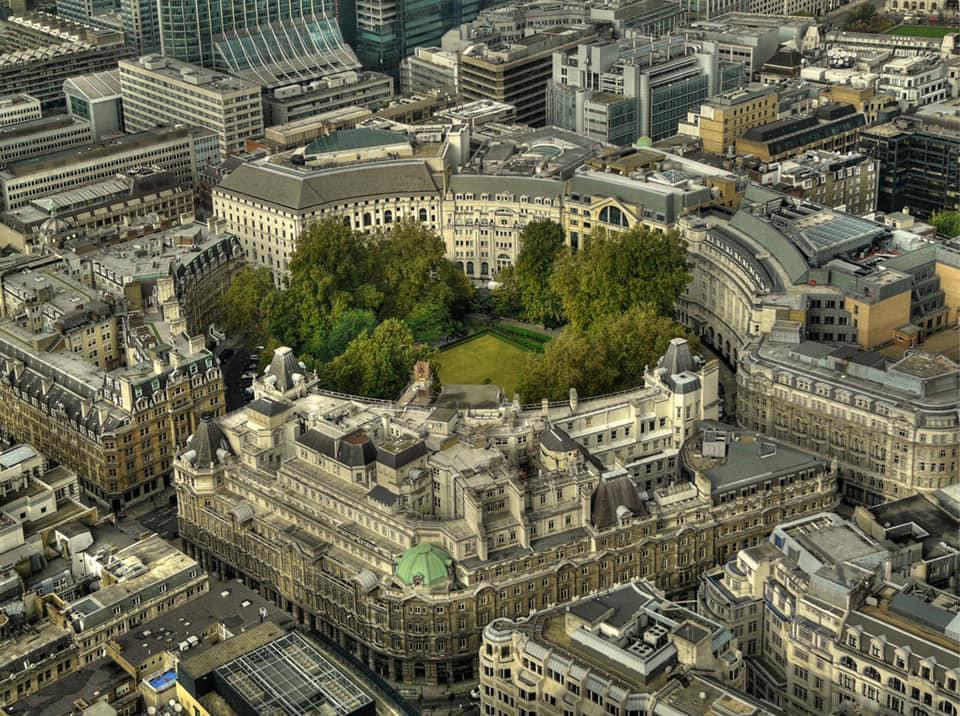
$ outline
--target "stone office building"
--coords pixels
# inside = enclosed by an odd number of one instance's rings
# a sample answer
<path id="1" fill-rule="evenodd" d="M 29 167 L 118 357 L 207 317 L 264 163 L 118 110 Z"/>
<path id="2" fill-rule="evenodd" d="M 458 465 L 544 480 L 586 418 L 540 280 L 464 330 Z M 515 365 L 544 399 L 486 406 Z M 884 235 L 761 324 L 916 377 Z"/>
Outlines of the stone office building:
<path id="1" fill-rule="evenodd" d="M 835 471 L 828 462 L 757 435 L 737 432 L 710 420 L 717 415 L 717 363 L 696 361 L 684 340 L 676 339 L 640 389 L 581 401 L 572 390 L 569 402 L 528 406 L 505 400 L 496 386 L 446 386 L 433 405 L 405 405 L 325 393 L 313 388 L 313 379 L 288 348 L 279 348 L 264 376 L 255 381 L 255 401 L 219 420 L 201 423 L 175 463 L 181 535 L 187 551 L 206 568 L 227 577 L 240 578 L 395 682 L 441 684 L 475 678 L 482 628 L 496 617 L 517 617 L 643 576 L 673 595 L 693 590 L 703 569 L 725 561 L 743 547 L 761 542 L 776 522 L 835 505 Z"/>
<path id="2" fill-rule="evenodd" d="M 960 433 L 957 408 L 960 367 L 944 356 L 917 352 L 891 365 L 878 353 L 812 342 L 789 344 L 764 338 L 751 344 L 740 361 L 737 379 L 738 419 L 746 427 L 764 432 L 803 449 L 839 461 L 843 494 L 849 500 L 871 505 L 921 492 L 940 490 L 957 482 Z"/>

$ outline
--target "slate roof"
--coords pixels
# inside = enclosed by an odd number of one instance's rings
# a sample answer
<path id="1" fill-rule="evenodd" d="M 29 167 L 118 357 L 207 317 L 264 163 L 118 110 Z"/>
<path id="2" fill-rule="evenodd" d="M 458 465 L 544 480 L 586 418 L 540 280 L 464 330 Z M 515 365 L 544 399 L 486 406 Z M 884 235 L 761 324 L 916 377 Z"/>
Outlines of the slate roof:
<path id="1" fill-rule="evenodd" d="M 424 440 L 418 440 L 398 451 L 387 450 L 382 447 L 377 447 L 377 461 L 386 466 L 395 469 L 400 468 L 427 454 L 427 448 Z"/>
<path id="2" fill-rule="evenodd" d="M 618 524 L 617 511 L 618 507 L 623 506 L 630 510 L 634 515 L 643 516 L 647 515 L 647 510 L 636 486 L 628 475 L 621 475 L 616 477 L 601 480 L 591 499 L 591 520 L 596 529 L 603 529 Z"/>
<path id="3" fill-rule="evenodd" d="M 357 431 L 341 438 L 336 438 L 311 428 L 297 437 L 296 442 L 324 455 L 346 466 L 353 467 L 369 465 L 376 460 L 377 450 L 367 434 Z"/>
<path id="4" fill-rule="evenodd" d="M 283 393 L 294 386 L 293 375 L 298 374 L 303 375 L 306 371 L 300 365 L 291 348 L 282 346 L 275 349 L 271 362 L 265 372 L 264 377 L 272 376 L 277 378 L 275 387 Z"/>
<path id="5" fill-rule="evenodd" d="M 263 164 L 243 164 L 225 177 L 217 187 L 217 191 L 250 198 L 286 209 L 305 211 L 318 207 L 350 202 L 366 197 L 433 194 L 439 198 L 441 188 L 424 162 L 419 160 L 400 160 L 356 164 L 336 169 L 309 171 L 300 171 Z"/>
<path id="6" fill-rule="evenodd" d="M 565 431 L 556 426 L 552 426 L 540 435 L 540 445 L 551 452 L 570 452 L 579 449 L 579 445 Z"/>
<path id="7" fill-rule="evenodd" d="M 218 423 L 209 417 L 203 417 L 196 430 L 187 442 L 188 449 L 197 452 L 193 464 L 196 468 L 209 468 L 221 463 L 221 451 L 231 455 L 235 454 Z"/>
<path id="8" fill-rule="evenodd" d="M 247 408 L 267 417 L 271 417 L 283 413 L 289 408 L 289 404 L 261 397 L 248 404 Z"/>

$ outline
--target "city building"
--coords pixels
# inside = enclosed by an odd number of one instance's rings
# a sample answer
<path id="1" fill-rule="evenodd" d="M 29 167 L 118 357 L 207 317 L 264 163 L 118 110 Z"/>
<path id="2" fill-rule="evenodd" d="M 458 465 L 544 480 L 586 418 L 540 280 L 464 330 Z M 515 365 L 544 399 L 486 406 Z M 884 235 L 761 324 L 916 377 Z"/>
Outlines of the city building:
<path id="1" fill-rule="evenodd" d="M 942 591 L 921 578 L 928 560 L 956 566 L 958 521 L 920 495 L 891 502 L 866 512 L 860 507 L 853 523 L 829 512 L 793 520 L 775 527 L 769 543 L 740 551 L 735 560 L 704 575 L 699 596 L 700 612 L 740 634 L 749 693 L 792 714 L 849 713 L 870 710 L 886 713 L 954 713 L 960 692 L 954 655 L 960 645 L 955 629 L 950 626 L 960 605 L 953 591 Z M 900 526 L 900 531 L 869 530 L 878 518 Z"/>
<path id="2" fill-rule="evenodd" d="M 51 600 L 50 618 L 53 623 L 76 633 L 79 663 L 82 667 L 102 657 L 111 638 L 115 638 L 168 611 L 205 593 L 208 587 L 208 576 L 199 569 L 198 563 L 156 535 L 152 534 L 110 555 L 87 555 L 89 568 L 100 582 L 99 590 L 67 603 L 55 596 Z"/>
<path id="3" fill-rule="evenodd" d="M 709 211 L 700 216 L 689 215 L 681 223 L 691 262 L 692 280 L 678 302 L 678 319 L 731 362 L 738 363 L 748 343 L 756 337 L 784 330 L 783 340 L 808 339 L 875 349 L 896 342 L 898 331 L 914 325 L 925 334 L 947 328 L 947 316 L 953 314 L 958 294 L 951 287 L 960 252 L 944 244 L 932 255 L 915 252 L 916 235 L 751 184 L 734 215 Z M 886 264 L 902 254 L 903 270 Z"/>
<path id="4" fill-rule="evenodd" d="M 801 155 L 761 168 L 762 182 L 783 193 L 858 216 L 873 213 L 877 207 L 877 192 L 879 181 L 878 160 L 860 154 L 817 151 L 808 151 Z"/>
<path id="5" fill-rule="evenodd" d="M 119 4 L 124 33 L 128 41 L 134 45 L 139 56 L 161 52 L 160 25 L 157 3 L 152 0 L 120 0 Z"/>
<path id="6" fill-rule="evenodd" d="M 179 0 L 157 4 L 162 54 L 169 58 L 223 72 L 272 88 L 320 78 L 359 67 L 353 51 L 345 45 L 334 17 L 327 13 L 328 4 L 323 0 L 280 0 L 269 5 L 257 0 Z"/>
<path id="7" fill-rule="evenodd" d="M 581 170 L 570 180 L 564 194 L 563 224 L 569 243 L 574 250 L 582 246 L 593 229 L 602 228 L 607 231 L 617 232 L 638 226 L 645 226 L 656 231 L 667 231 L 676 227 L 679 218 L 688 212 L 696 212 L 713 204 L 714 197 L 710 187 L 700 179 L 684 172 L 682 168 L 655 168 L 651 170 L 640 170 L 629 176 L 588 169 Z"/>
<path id="8" fill-rule="evenodd" d="M 546 88 L 553 73 L 552 66 L 554 53 L 575 49 L 579 46 L 597 40 L 597 33 L 591 26 L 547 28 L 536 34 L 519 38 L 508 44 L 477 43 L 460 53 L 460 93 L 467 101 L 487 99 L 517 106 L 517 121 L 533 126 L 542 126 L 547 120 Z"/>
<path id="9" fill-rule="evenodd" d="M 341 129 L 354 129 L 361 122 L 372 116 L 373 112 L 366 108 L 351 106 L 334 110 L 291 122 L 265 127 L 263 140 L 247 141 L 248 148 L 265 149 L 270 154 L 294 149 L 305 146 L 315 139 L 325 136 Z"/>
<path id="10" fill-rule="evenodd" d="M 934 212 L 946 210 L 960 210 L 960 118 L 957 108 L 952 111 L 938 111 L 942 105 L 937 105 L 908 117 L 898 118 L 892 122 L 863 129 L 857 150 L 878 160 L 880 179 L 877 204 L 878 209 L 885 212 L 899 212 L 906 207 L 922 218 L 929 218 Z"/>
<path id="11" fill-rule="evenodd" d="M 480 701 L 485 713 L 498 712 L 508 715 L 577 713 L 589 716 L 612 714 L 638 714 L 691 716 L 708 713 L 773 714 L 771 710 L 742 692 L 744 663 L 735 638 L 726 627 L 674 603 L 645 581 L 632 581 L 562 607 L 537 611 L 524 619 L 497 618 L 484 628 L 481 654 Z"/>
<path id="12" fill-rule="evenodd" d="M 401 93 L 405 95 L 428 92 L 439 87 L 447 88 L 454 93 L 458 92 L 459 62 L 458 53 L 451 51 L 445 51 L 438 47 L 415 47 L 414 53 L 404 58 L 400 64 L 400 83 Z"/>
<path id="13" fill-rule="evenodd" d="M 611 396 L 580 400 L 572 390 L 569 403 L 525 407 L 504 400 L 497 386 L 446 385 L 432 405 L 384 403 L 332 395 L 312 388 L 314 380 L 288 348 L 277 349 L 267 372 L 254 383 L 255 400 L 239 411 L 200 426 L 176 461 L 180 530 L 187 551 L 209 569 L 241 578 L 392 682 L 444 684 L 475 678 L 482 629 L 496 617 L 517 617 L 643 576 L 672 594 L 695 588 L 701 569 L 728 560 L 742 545 L 759 543 L 778 520 L 835 506 L 835 472 L 827 461 L 760 436 L 702 420 L 717 415 L 717 363 L 697 363 L 684 339 L 675 339 L 656 368 L 647 371 L 643 388 Z M 718 441 L 728 446 L 702 458 L 704 441 Z M 302 591 L 293 585 L 292 570 L 301 570 Z M 351 607 L 340 605 L 349 592 Z"/>
<path id="14" fill-rule="evenodd" d="M 162 125 L 188 124 L 207 128 L 218 135 L 221 157 L 244 150 L 244 138 L 261 136 L 264 128 L 260 86 L 252 82 L 216 73 L 197 66 L 156 55 L 147 55 L 135 60 L 120 60 L 119 68 L 124 124 L 128 132 L 138 132 Z"/>
<path id="15" fill-rule="evenodd" d="M 68 113 L 72 116 L 90 123 L 94 142 L 98 142 L 124 131 L 123 110 L 119 72 L 116 68 L 107 71 L 71 77 L 64 82 L 63 89 L 66 99 Z"/>
<path id="16" fill-rule="evenodd" d="M 51 115 L 37 119 L 26 121 L 0 128 L 0 169 L 4 168 L 11 161 L 28 156 L 53 152 L 72 147 L 87 144 L 93 141 L 91 125 L 84 120 L 65 115 Z"/>
<path id="17" fill-rule="evenodd" d="M 601 145 L 572 132 L 549 128 L 524 132 L 509 138 L 485 142 L 458 173 L 451 176 L 446 187 L 442 208 L 442 234 L 447 247 L 447 257 L 471 278 L 488 281 L 506 267 L 515 263 L 522 247 L 521 236 L 523 229 L 530 221 L 548 219 L 559 223 L 563 221 L 563 197 L 567 181 L 582 164 L 596 154 Z"/>
<path id="18" fill-rule="evenodd" d="M 96 16 L 111 10 L 117 9 L 118 5 L 117 0 L 56 0 L 56 15 L 79 23 L 87 23 Z"/>
<path id="19" fill-rule="evenodd" d="M 841 470 L 842 492 L 847 500 L 872 505 L 910 495 L 942 489 L 957 482 L 957 453 L 960 441 L 957 413 L 959 367 L 944 356 L 917 352 L 892 363 L 879 354 L 811 342 L 787 343 L 766 338 L 755 341 L 742 352 L 737 379 L 738 420 L 746 426 L 837 461 Z"/>
<path id="20" fill-rule="evenodd" d="M 928 55 L 908 57 L 898 57 L 883 65 L 877 86 L 878 90 L 894 95 L 902 110 L 913 109 L 926 105 L 946 101 L 951 96 L 947 82 L 947 68 L 940 57 Z"/>
<path id="21" fill-rule="evenodd" d="M 0 97 L 0 127 L 41 118 L 41 104 L 39 100 L 26 94 L 17 94 L 15 95 L 7 95 Z"/>
<path id="22" fill-rule="evenodd" d="M 70 77 L 113 69 L 120 59 L 132 55 L 134 50 L 124 43 L 123 32 L 98 29 L 44 13 L 33 13 L 26 15 L 14 15 L 7 20 L 4 35 L 4 51 L 0 56 L 0 86 L 9 94 L 26 93 L 39 100 L 44 112 L 61 109 L 65 102 L 62 83 Z"/>
<path id="23" fill-rule="evenodd" d="M 223 382 L 217 362 L 206 348 L 204 335 L 220 314 L 220 297 L 242 261 L 236 237 L 205 234 L 196 229 L 178 229 L 148 240 L 140 239 L 90 251 L 90 247 L 67 245 L 59 254 L 32 260 L 3 276 L 5 316 L 0 344 L 0 358 L 4 376 L 0 414 L 4 435 L 30 444 L 77 473 L 86 494 L 116 512 L 125 504 L 151 497 L 169 486 L 173 451 L 192 433 L 199 415 L 224 411 Z"/>
<path id="24" fill-rule="evenodd" d="M 849 105 L 831 103 L 822 106 L 807 115 L 782 119 L 746 130 L 735 142 L 736 152 L 742 155 L 753 155 L 765 162 L 772 162 L 792 157 L 810 150 L 821 150 L 844 153 L 855 150 L 858 144 L 859 133 L 866 124 L 866 118 Z"/>
<path id="25" fill-rule="evenodd" d="M 191 127 L 167 127 L 121 136 L 78 148 L 43 154 L 8 163 L 5 169 L 0 171 L 0 195 L 5 210 L 17 209 L 40 197 L 113 177 L 119 172 L 134 170 L 143 166 L 155 166 L 173 173 L 181 183 L 195 185 L 202 167 L 210 163 L 215 163 L 219 154 L 219 141 L 216 134 L 206 129 Z"/>
<path id="26" fill-rule="evenodd" d="M 298 83 L 289 83 L 265 93 L 263 101 L 266 122 L 273 125 L 289 123 L 314 117 L 319 114 L 357 106 L 378 109 L 389 104 L 394 97 L 394 83 L 392 78 L 386 74 L 349 69 L 322 78 Z"/>
<path id="27" fill-rule="evenodd" d="M 300 156 L 301 165 L 268 161 L 242 164 L 226 175 L 213 191 L 213 207 L 216 217 L 226 222 L 227 229 L 239 236 L 248 261 L 270 268 L 280 285 L 287 279 L 289 261 L 295 249 L 297 238 L 311 222 L 328 215 L 343 215 L 354 229 L 366 231 L 385 231 L 402 218 L 410 218 L 437 232 L 441 224 L 441 191 L 447 144 L 415 144 L 406 136 L 389 131 L 359 128 L 340 132 L 312 141 Z"/>
<path id="28" fill-rule="evenodd" d="M 365 68 L 388 74 L 395 78 L 399 76 L 400 63 L 418 47 L 430 47 L 438 45 L 445 31 L 465 21 L 473 19 L 480 7 L 480 1 L 454 2 L 450 0 L 362 0 L 356 3 L 356 25 L 354 45 L 359 59 Z M 461 17 L 453 18 L 450 13 L 455 7 Z"/>
<path id="29" fill-rule="evenodd" d="M 681 34 L 658 38 L 642 37 L 614 42 L 583 42 L 570 51 L 554 51 L 551 81 L 547 85 L 546 123 L 583 134 L 597 141 L 627 146 L 643 137 L 656 141 L 676 134 L 678 125 L 687 115 L 687 111 L 714 94 L 734 89 L 745 81 L 744 66 L 740 63 L 719 63 L 710 47 L 697 47 L 688 43 Z"/>
<path id="30" fill-rule="evenodd" d="M 118 174 L 113 178 L 35 199 L 23 207 L 0 214 L 0 246 L 12 246 L 24 253 L 39 253 L 43 246 L 58 247 L 66 240 L 81 236 L 120 240 L 132 231 L 139 231 L 145 223 L 155 230 L 165 230 L 193 219 L 194 199 L 192 189 L 180 183 L 172 173 L 148 167 Z M 107 233 L 112 229 L 116 234 Z"/>
<path id="31" fill-rule="evenodd" d="M 726 155 L 734 151 L 736 140 L 749 129 L 773 122 L 778 119 L 779 106 L 778 89 L 773 86 L 749 85 L 712 97 L 695 110 L 688 112 L 686 120 L 679 123 L 677 132 L 700 138 L 703 151 L 719 155 Z"/>
<path id="32" fill-rule="evenodd" d="M 745 66 L 747 79 L 753 77 L 785 46 L 793 47 L 800 52 L 817 51 L 821 43 L 819 30 L 812 17 L 773 15 L 765 15 L 730 7 L 716 15 L 711 14 L 710 18 L 692 22 L 682 30 L 689 42 L 708 42 L 714 44 L 718 62 L 739 62 Z M 698 12 L 695 2 L 688 10 L 693 17 Z M 697 2 L 716 2 L 725 3 L 729 0 L 697 0 Z"/>

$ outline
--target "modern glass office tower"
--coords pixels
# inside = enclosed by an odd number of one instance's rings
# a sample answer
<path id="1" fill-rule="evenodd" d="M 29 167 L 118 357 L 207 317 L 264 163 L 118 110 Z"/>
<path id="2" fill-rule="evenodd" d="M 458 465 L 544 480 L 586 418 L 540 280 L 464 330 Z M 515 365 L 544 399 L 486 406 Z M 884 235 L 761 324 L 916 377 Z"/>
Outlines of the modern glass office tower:
<path id="1" fill-rule="evenodd" d="M 472 0 L 340 0 L 340 11 L 351 1 L 355 7 L 356 27 L 355 38 L 357 53 L 365 67 L 398 77 L 400 60 L 414 53 L 417 47 L 439 46 L 443 33 L 452 28 L 476 19 L 482 6 L 496 4 L 492 1 Z"/>
<path id="2" fill-rule="evenodd" d="M 269 87 L 274 87 L 358 68 L 359 64 L 352 50 L 344 44 L 337 24 L 324 0 L 166 0 L 158 3 L 162 53 L 168 57 L 232 73 Z"/>
<path id="3" fill-rule="evenodd" d="M 120 9 L 124 32 L 130 42 L 135 44 L 140 55 L 156 53 L 160 52 L 161 46 L 159 29 L 158 4 L 156 0 L 121 0 Z"/>

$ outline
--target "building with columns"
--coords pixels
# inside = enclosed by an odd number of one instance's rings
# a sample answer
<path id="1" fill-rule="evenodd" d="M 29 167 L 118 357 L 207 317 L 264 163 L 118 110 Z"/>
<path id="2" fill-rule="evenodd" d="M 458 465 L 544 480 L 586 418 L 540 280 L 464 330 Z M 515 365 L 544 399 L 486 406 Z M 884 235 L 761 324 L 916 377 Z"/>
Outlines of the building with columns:
<path id="1" fill-rule="evenodd" d="M 775 522 L 835 505 L 835 468 L 828 462 L 760 436 L 717 424 L 717 364 L 694 358 L 685 340 L 675 339 L 657 366 L 647 370 L 643 388 L 597 397 L 528 406 L 505 399 L 497 387 L 448 385 L 430 404 L 386 402 L 323 392 L 289 348 L 278 348 L 266 373 L 254 382 L 255 401 L 225 417 L 201 423 L 176 460 L 180 531 L 185 550 L 211 572 L 241 579 L 394 682 L 443 685 L 475 678 L 482 630 L 495 617 L 518 617 L 644 576 L 670 594 L 690 593 L 704 568 L 727 561 L 740 548 L 763 541 Z"/>

